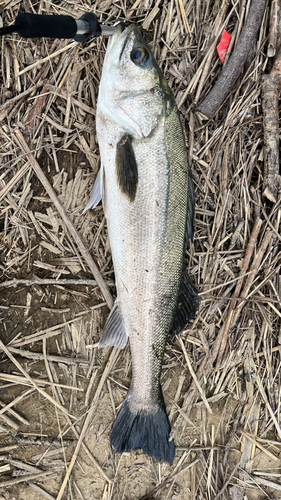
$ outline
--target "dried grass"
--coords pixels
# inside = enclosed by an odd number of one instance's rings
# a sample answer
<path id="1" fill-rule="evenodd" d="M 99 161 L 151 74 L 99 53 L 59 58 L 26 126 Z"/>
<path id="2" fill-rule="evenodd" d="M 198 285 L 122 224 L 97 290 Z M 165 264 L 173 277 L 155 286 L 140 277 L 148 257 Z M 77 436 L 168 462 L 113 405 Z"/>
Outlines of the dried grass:
<path id="1" fill-rule="evenodd" d="M 169 341 L 164 360 L 162 380 L 177 450 L 173 467 L 157 466 L 140 452 L 113 457 L 109 450 L 108 432 L 130 383 L 130 350 L 97 351 L 97 345 L 105 318 L 105 304 L 111 306 L 114 293 L 114 278 L 105 220 L 101 207 L 82 216 L 99 166 L 99 154 L 95 132 L 96 101 L 106 43 L 101 38 L 82 45 L 70 41 L 26 40 L 10 34 L 1 40 L 0 143 L 0 321 L 3 364 L 0 387 L 2 395 L 0 432 L 2 436 L 0 489 L 7 493 L 49 498 L 157 499 L 210 498 L 257 498 L 280 490 L 280 354 L 281 350 L 280 307 L 280 200 L 274 205 L 262 197 L 263 169 L 263 136 L 261 110 L 261 77 L 269 61 L 264 51 L 269 21 L 268 10 L 262 24 L 255 61 L 213 121 L 201 123 L 195 111 L 195 104 L 204 98 L 222 70 L 214 49 L 223 29 L 239 34 L 250 2 L 207 2 L 181 0 L 157 1 L 152 6 L 145 0 L 123 2 L 97 1 L 94 7 L 85 0 L 72 2 L 42 0 L 39 4 L 24 2 L 24 10 L 41 13 L 69 14 L 77 18 L 92 8 L 103 22 L 123 20 L 143 28 L 179 104 L 187 139 L 196 189 L 196 232 L 190 256 L 190 273 L 198 288 L 201 301 L 199 313 L 192 327 Z M 35 460 L 41 471 L 17 477 L 17 473 L 31 458 L 23 452 L 21 438 L 29 451 L 38 443 L 42 452 Z M 6 0 L 0 6 L 4 24 L 12 23 L 20 4 Z M 33 424 L 39 416 L 41 404 L 52 425 L 38 431 Z M 52 447 L 59 445 L 60 460 L 46 458 Z M 34 420 L 30 419 L 29 402 L 34 405 Z M 90 439 L 93 428 L 96 439 L 94 447 Z M 32 386 L 24 391 L 22 383 Z M 21 464 L 14 459 L 22 456 Z"/>

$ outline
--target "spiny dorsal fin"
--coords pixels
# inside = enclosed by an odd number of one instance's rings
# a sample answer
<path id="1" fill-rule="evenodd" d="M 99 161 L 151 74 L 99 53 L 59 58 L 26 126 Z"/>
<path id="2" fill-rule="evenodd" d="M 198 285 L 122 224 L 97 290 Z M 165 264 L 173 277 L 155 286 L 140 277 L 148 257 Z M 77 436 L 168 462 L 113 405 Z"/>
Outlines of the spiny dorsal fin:
<path id="1" fill-rule="evenodd" d="M 138 180 L 138 170 L 134 152 L 132 145 L 131 138 L 128 134 L 125 134 L 117 144 L 116 153 L 116 170 L 118 182 L 121 192 L 129 198 L 129 201 L 133 202 L 135 198 Z"/>

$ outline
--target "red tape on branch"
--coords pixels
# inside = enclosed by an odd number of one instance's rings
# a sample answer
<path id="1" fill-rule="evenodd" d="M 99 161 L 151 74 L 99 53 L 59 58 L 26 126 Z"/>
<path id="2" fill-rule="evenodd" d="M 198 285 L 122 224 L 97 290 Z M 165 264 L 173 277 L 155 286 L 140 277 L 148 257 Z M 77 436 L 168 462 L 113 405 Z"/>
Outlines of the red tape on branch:
<path id="1" fill-rule="evenodd" d="M 227 51 L 232 37 L 226 32 L 228 31 L 224 31 L 222 35 L 221 40 L 218 46 L 217 47 L 217 51 L 220 59 L 222 63 L 224 63 Z"/>

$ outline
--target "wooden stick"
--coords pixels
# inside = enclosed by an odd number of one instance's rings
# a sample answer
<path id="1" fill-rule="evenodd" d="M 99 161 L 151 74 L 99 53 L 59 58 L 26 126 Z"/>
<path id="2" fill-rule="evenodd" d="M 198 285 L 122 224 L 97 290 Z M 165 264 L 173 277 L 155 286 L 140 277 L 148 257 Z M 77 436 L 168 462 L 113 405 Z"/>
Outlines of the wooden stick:
<path id="1" fill-rule="evenodd" d="M 246 64 L 249 65 L 254 57 L 256 41 L 264 13 L 266 4 L 266 0 L 252 0 L 248 15 L 238 41 L 234 50 L 215 85 L 197 109 L 198 114 L 203 118 L 212 119 L 217 111 L 218 111 L 234 87 L 238 79 L 242 73 Z"/>
<path id="2" fill-rule="evenodd" d="M 269 75 L 264 75 L 262 79 L 262 99 L 263 115 L 264 137 L 264 168 L 263 191 L 263 195 L 267 197 L 270 201 L 275 203 L 277 199 L 279 176 L 279 117 L 278 100 L 281 87 L 281 47 L 272 69 Z"/>
<path id="3" fill-rule="evenodd" d="M 279 17 L 280 11 L 280 0 L 272 0 L 271 5 L 270 20 L 269 35 L 267 53 L 268 57 L 274 57 L 276 53 L 277 44 L 278 32 Z"/>
<path id="4" fill-rule="evenodd" d="M 219 35 L 225 14 L 229 5 L 227 0 L 223 0 L 222 4 L 220 7 L 214 26 L 213 30 L 214 36 L 214 40 L 211 46 L 206 60 L 203 69 L 195 96 L 194 102 L 195 106 L 199 100 L 203 86 L 206 80 L 210 67 L 211 63 L 216 47 L 218 40 Z"/>

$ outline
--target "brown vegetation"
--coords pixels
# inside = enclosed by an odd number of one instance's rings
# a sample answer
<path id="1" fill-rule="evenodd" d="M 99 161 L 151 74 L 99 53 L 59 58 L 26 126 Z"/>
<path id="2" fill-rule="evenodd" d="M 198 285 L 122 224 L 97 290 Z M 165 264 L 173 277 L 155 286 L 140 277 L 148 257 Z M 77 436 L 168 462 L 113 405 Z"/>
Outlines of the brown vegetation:
<path id="1" fill-rule="evenodd" d="M 281 335 L 280 225 L 281 219 L 280 190 L 276 189 L 276 204 L 263 197 L 264 166 L 263 159 L 264 132 L 262 124 L 261 81 L 268 64 L 266 45 L 270 7 L 266 8 L 258 36 L 257 54 L 251 67 L 236 84 L 232 93 L 211 122 L 200 123 L 194 104 L 203 101 L 221 73 L 222 66 L 214 49 L 223 29 L 239 38 L 251 1 L 233 2 L 182 0 L 148 2 L 144 0 L 122 2 L 78 0 L 74 2 L 41 0 L 37 2 L 3 0 L 0 8 L 5 26 L 12 23 L 20 5 L 26 11 L 54 14 L 68 14 L 78 18 L 92 8 L 103 22 L 134 22 L 143 28 L 180 107 L 196 189 L 196 232 L 190 255 L 190 273 L 199 291 L 201 308 L 192 326 L 169 340 L 164 359 L 162 385 L 176 445 L 174 466 L 156 464 L 140 451 L 114 456 L 109 447 L 109 431 L 129 386 L 131 365 L 129 349 L 98 350 L 97 345 L 115 292 L 114 277 L 105 219 L 101 207 L 82 215 L 99 168 L 99 154 L 95 131 L 95 109 L 106 40 L 96 39 L 82 45 L 75 42 L 44 39 L 25 40 L 11 34 L 1 39 L 0 84 L 0 327 L 1 331 L 0 408 L 0 500 L 70 499 L 149 500 L 279 498 L 281 486 L 280 369 Z"/>

